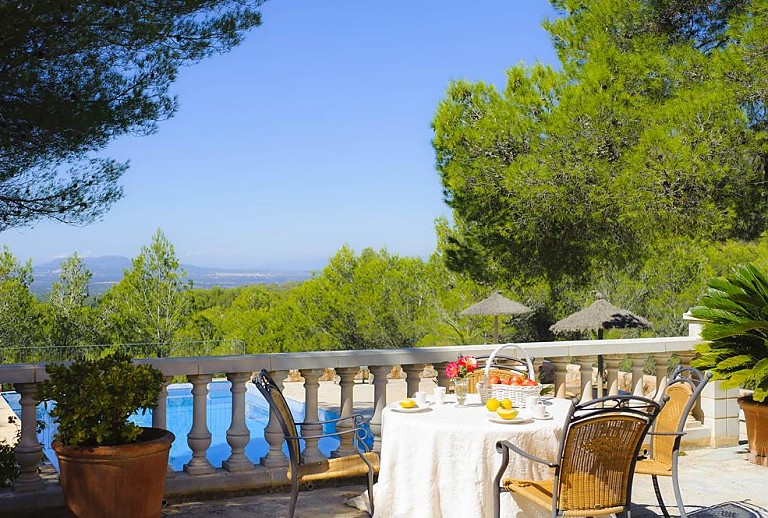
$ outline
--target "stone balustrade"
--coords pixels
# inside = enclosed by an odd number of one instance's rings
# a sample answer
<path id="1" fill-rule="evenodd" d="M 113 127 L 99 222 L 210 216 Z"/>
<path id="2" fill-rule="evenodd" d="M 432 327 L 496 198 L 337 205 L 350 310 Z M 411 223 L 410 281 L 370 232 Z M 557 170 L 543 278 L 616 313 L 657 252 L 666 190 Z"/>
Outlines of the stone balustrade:
<path id="1" fill-rule="evenodd" d="M 410 349 L 341 351 L 136 360 L 152 364 L 164 373 L 168 382 L 175 376 L 184 376 L 192 384 L 193 404 L 192 427 L 186 438 L 177 436 L 176 440 L 187 440 L 193 457 L 184 467 L 183 472 L 169 472 L 166 488 L 167 497 L 174 499 L 192 495 L 202 496 L 286 484 L 287 459 L 282 451 L 283 437 L 278 423 L 271 417 L 263 433 L 268 446 L 268 452 L 255 463 L 246 457 L 244 450 L 250 438 L 245 422 L 245 391 L 252 374 L 266 368 L 280 385 L 290 370 L 298 370 L 304 379 L 306 421 L 318 421 L 318 382 L 325 368 L 334 368 L 339 379 L 340 397 L 339 406 L 341 417 L 351 415 L 354 401 L 355 376 L 361 366 L 366 366 L 373 375 L 373 406 L 370 427 L 375 437 L 374 449 L 380 449 L 381 421 L 382 412 L 387 403 L 387 376 L 395 365 L 401 366 L 406 378 L 406 390 L 409 395 L 417 390 L 424 367 L 431 364 L 437 371 L 436 385 L 449 387 L 450 383 L 444 376 L 444 366 L 459 355 L 488 356 L 494 349 L 493 344 Z M 619 363 L 626 355 L 631 361 L 630 387 L 634 387 L 642 375 L 646 357 L 650 354 L 656 361 L 656 378 L 666 376 L 668 360 L 675 353 L 684 365 L 688 365 L 693 356 L 692 348 L 700 339 L 694 337 L 683 337 L 546 342 L 523 344 L 538 370 L 546 358 L 553 367 L 556 393 L 578 396 L 581 388 L 593 379 L 593 366 L 599 353 L 604 357 L 607 387 L 620 380 Z M 51 506 L 60 505 L 56 489 L 42 480 L 38 468 L 43 451 L 36 437 L 35 404 L 34 393 L 36 384 L 47 376 L 43 364 L 0 365 L 0 382 L 13 385 L 21 395 L 21 439 L 16 448 L 16 457 L 22 471 L 10 490 L 0 490 L 0 510 L 37 509 L 49 502 Z M 734 445 L 738 440 L 738 417 L 730 415 L 733 405 L 721 399 L 733 399 L 734 395 L 717 390 L 715 383 L 702 405 L 691 438 L 700 445 L 715 446 Z M 212 440 L 206 420 L 206 403 L 211 377 L 224 374 L 231 383 L 232 417 L 226 439 L 232 453 L 219 469 L 213 467 L 206 455 Z M 166 421 L 165 387 L 153 417 L 153 426 L 164 427 Z M 308 440 L 304 454 L 310 460 L 324 458 L 315 440 Z M 332 455 L 347 455 L 353 447 L 350 439 L 343 441 Z M 321 430 L 310 425 L 302 427 L 301 434 L 315 435 Z M 567 385 L 569 377 L 576 381 Z"/>

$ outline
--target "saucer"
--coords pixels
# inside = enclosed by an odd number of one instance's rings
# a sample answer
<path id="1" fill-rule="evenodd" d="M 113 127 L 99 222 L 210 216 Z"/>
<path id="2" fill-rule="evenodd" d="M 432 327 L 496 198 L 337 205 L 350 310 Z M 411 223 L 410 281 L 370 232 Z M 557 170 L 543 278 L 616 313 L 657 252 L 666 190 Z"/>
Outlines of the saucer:
<path id="1" fill-rule="evenodd" d="M 511 419 L 505 419 L 494 417 L 489 417 L 488 420 L 495 423 L 502 424 L 524 424 L 532 421 L 528 418 L 522 417 L 518 417 Z"/>
<path id="2" fill-rule="evenodd" d="M 543 417 L 538 417 L 531 415 L 531 418 L 535 420 L 552 420 L 553 418 L 551 414 L 550 413 L 546 413 Z"/>
<path id="3" fill-rule="evenodd" d="M 430 411 L 433 409 L 428 406 L 416 406 L 409 408 L 404 408 L 399 405 L 400 404 L 396 404 L 390 407 L 393 412 L 406 413 L 416 413 Z"/>

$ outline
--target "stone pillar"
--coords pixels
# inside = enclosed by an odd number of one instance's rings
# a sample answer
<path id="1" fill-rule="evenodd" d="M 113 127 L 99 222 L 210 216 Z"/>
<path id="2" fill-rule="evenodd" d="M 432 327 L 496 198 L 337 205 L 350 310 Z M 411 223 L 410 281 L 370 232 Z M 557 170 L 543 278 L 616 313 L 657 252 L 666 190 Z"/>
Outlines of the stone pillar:
<path id="1" fill-rule="evenodd" d="M 20 400 L 21 410 L 21 438 L 15 449 L 15 458 L 20 467 L 19 477 L 13 483 L 14 492 L 30 492 L 44 489 L 44 485 L 38 473 L 38 466 L 42 457 L 42 447 L 37 438 L 36 402 L 34 398 L 36 387 L 36 383 L 18 383 L 14 385 L 15 389 L 21 396 Z"/>
<path id="2" fill-rule="evenodd" d="M 709 447 L 725 447 L 738 445 L 740 433 L 739 426 L 739 407 L 737 401 L 739 394 L 739 388 L 726 390 L 721 389 L 722 380 L 710 380 L 701 393 L 700 403 L 704 416 L 704 426 L 710 430 L 710 436 Z"/>
<path id="3" fill-rule="evenodd" d="M 356 367 L 353 368 L 347 367 L 345 368 L 337 368 L 336 371 L 340 378 L 340 417 L 346 417 L 351 416 L 354 412 L 354 395 L 355 377 L 360 369 Z M 351 455 L 356 453 L 353 434 L 341 435 L 339 448 L 331 453 L 331 457 L 337 457 Z M 349 430 L 353 427 L 352 419 L 337 422 L 336 429 L 338 432 Z"/>
<path id="4" fill-rule="evenodd" d="M 323 373 L 323 369 L 309 369 L 300 371 L 304 379 L 305 399 L 305 422 L 319 422 L 318 401 L 319 378 Z M 302 455 L 307 463 L 318 462 L 326 458 L 319 449 L 318 444 L 318 439 L 305 439 L 305 448 Z M 315 436 L 323 433 L 322 425 L 312 424 L 301 425 L 301 436 Z"/>
<path id="5" fill-rule="evenodd" d="M 414 393 L 419 390 L 421 379 L 421 374 L 424 369 L 424 364 L 410 364 L 403 366 L 403 370 L 406 374 L 406 380 L 407 392 L 406 397 L 413 397 Z"/>
<path id="6" fill-rule="evenodd" d="M 216 470 L 207 458 L 207 450 L 213 440 L 207 425 L 207 406 L 208 384 L 212 379 L 212 375 L 187 375 L 188 379 L 192 383 L 193 407 L 193 423 L 187 439 L 188 444 L 192 452 L 192 459 L 182 468 L 190 475 L 199 475 L 212 473 Z"/>
<path id="7" fill-rule="evenodd" d="M 373 450 L 377 452 L 381 452 L 381 442 L 382 428 L 381 426 L 383 410 L 386 405 L 386 390 L 388 381 L 386 377 L 390 370 L 390 367 L 385 365 L 378 365 L 372 367 L 371 371 L 374 376 L 374 402 L 374 412 L 370 424 L 370 428 L 374 438 Z"/>
<path id="8" fill-rule="evenodd" d="M 695 355 L 695 351 L 678 351 L 677 354 L 680 361 L 680 365 L 684 367 L 691 367 L 691 362 Z"/>
<path id="9" fill-rule="evenodd" d="M 269 449 L 266 455 L 260 459 L 260 464 L 268 468 L 286 468 L 289 464 L 288 459 L 281 449 L 284 441 L 284 433 L 275 415 L 270 411 L 268 423 L 264 430 L 264 437 L 269 446 Z M 271 371 L 270 375 L 273 379 L 281 392 L 283 388 L 283 382 L 289 372 L 286 370 Z"/>
<path id="10" fill-rule="evenodd" d="M 231 456 L 221 464 L 226 471 L 234 472 L 239 471 L 249 471 L 254 469 L 254 464 L 244 455 L 244 450 L 250 440 L 250 432 L 245 423 L 245 396 L 246 388 L 245 383 L 250 379 L 250 372 L 227 373 L 227 379 L 231 384 L 232 410 L 231 424 L 226 434 L 227 442 L 231 448 Z"/>

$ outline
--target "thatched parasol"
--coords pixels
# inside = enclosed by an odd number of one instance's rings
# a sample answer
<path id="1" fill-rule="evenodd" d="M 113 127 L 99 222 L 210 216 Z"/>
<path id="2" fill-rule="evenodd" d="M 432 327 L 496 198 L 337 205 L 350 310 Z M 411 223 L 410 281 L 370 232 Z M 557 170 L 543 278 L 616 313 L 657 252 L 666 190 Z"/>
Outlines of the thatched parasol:
<path id="1" fill-rule="evenodd" d="M 495 293 L 483 300 L 471 306 L 460 313 L 461 316 L 494 316 L 494 343 L 498 343 L 498 315 L 519 315 L 532 312 L 531 309 L 519 303 L 506 298 L 496 291 Z"/>
<path id="2" fill-rule="evenodd" d="M 631 312 L 612 305 L 598 292 L 595 301 L 587 307 L 562 319 L 551 326 L 550 330 L 556 334 L 590 331 L 597 331 L 597 339 L 603 339 L 603 330 L 613 328 L 648 328 L 652 326 L 648 320 Z M 602 383 L 603 361 L 602 355 L 598 355 L 598 395 L 602 396 Z"/>

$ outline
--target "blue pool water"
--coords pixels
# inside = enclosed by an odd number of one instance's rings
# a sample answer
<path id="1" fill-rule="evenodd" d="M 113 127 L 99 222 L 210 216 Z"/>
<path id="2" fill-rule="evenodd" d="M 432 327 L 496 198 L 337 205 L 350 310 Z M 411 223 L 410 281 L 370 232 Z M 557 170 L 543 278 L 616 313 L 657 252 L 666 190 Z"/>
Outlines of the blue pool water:
<path id="1" fill-rule="evenodd" d="M 171 448 L 169 463 L 175 471 L 181 471 L 192 455 L 186 439 L 192 425 L 192 384 L 175 384 L 168 387 L 167 413 L 167 428 L 177 436 Z M 207 408 L 207 424 L 212 436 L 212 442 L 207 452 L 208 459 L 216 467 L 221 467 L 221 463 L 229 457 L 231 450 L 226 441 L 226 433 L 231 423 L 231 401 L 230 384 L 227 380 L 209 383 L 209 390 Z M 245 455 L 256 464 L 268 451 L 268 445 L 264 439 L 263 432 L 269 417 L 268 404 L 253 385 L 248 384 L 246 394 L 246 425 L 250 431 L 251 439 L 245 449 Z M 38 433 L 38 438 L 43 446 L 44 454 L 58 470 L 58 462 L 50 445 L 55 434 L 57 426 L 48 414 L 45 406 L 41 404 L 37 409 L 37 418 L 45 423 L 44 429 Z M 322 452 L 327 455 L 338 447 L 339 441 L 334 438 L 321 439 L 319 446 Z M 20 416 L 19 394 L 12 392 L 2 394 L 16 414 Z M 289 400 L 294 419 L 298 422 L 304 420 L 304 404 Z M 152 419 L 150 411 L 136 416 L 131 420 L 142 426 L 151 426 Z M 319 414 L 320 420 L 336 418 L 335 414 L 320 409 Z M 287 450 L 284 444 L 284 451 L 287 455 Z"/>

